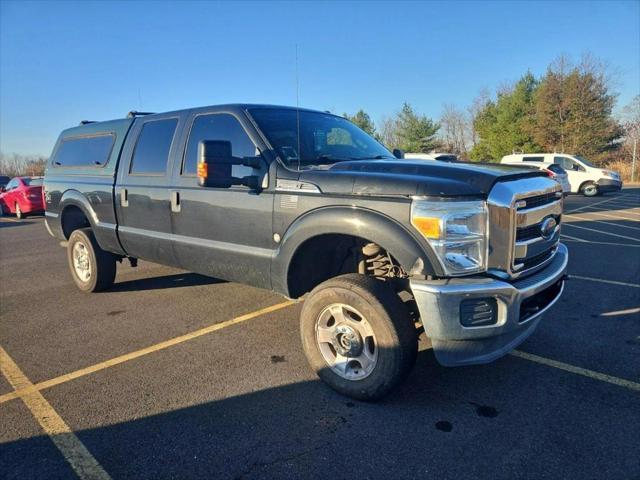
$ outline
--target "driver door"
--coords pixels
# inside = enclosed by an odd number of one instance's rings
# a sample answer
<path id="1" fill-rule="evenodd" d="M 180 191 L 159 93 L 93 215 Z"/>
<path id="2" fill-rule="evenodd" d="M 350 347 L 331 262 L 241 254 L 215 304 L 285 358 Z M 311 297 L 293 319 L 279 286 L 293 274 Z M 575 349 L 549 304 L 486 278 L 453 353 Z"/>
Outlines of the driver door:
<path id="1" fill-rule="evenodd" d="M 179 265 L 185 269 L 217 278 L 250 284 L 264 288 L 270 288 L 270 269 L 271 257 L 275 244 L 272 237 L 273 194 L 267 190 L 257 191 L 242 185 L 234 185 L 228 188 L 203 187 L 198 185 L 197 168 L 198 142 L 209 140 L 231 142 L 232 156 L 239 157 L 260 156 L 260 139 L 246 119 L 238 113 L 217 109 L 198 109 L 191 113 L 187 123 L 182 161 L 176 162 L 170 187 L 172 199 L 171 213 L 174 247 Z M 258 169 L 235 164 L 231 169 L 234 177 L 258 175 L 263 185 L 266 181 L 268 163 L 264 161 Z"/>

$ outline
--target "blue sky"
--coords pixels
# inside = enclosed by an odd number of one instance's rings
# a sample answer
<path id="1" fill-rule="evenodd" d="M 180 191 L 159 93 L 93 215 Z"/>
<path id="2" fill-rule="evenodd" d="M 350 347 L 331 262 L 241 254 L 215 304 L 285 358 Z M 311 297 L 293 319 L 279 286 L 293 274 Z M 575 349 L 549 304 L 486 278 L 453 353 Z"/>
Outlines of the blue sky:
<path id="1" fill-rule="evenodd" d="M 621 106 L 640 93 L 640 2 L 406 2 L 261 2 L 257 3 L 171 2 L 12 2 L 0 2 L 0 150 L 6 153 L 49 154 L 59 132 L 83 119 L 100 120 L 121 117 L 131 109 L 161 111 L 220 103 L 247 102 L 295 105 L 295 45 L 299 49 L 300 105 L 340 113 L 366 109 L 375 121 L 398 110 L 406 100 L 418 111 L 438 119 L 444 103 L 466 107 L 482 88 L 494 89 L 517 79 L 529 69 L 536 75 L 543 74 L 548 64 L 562 52 L 576 59 L 588 51 L 610 64 Z"/>

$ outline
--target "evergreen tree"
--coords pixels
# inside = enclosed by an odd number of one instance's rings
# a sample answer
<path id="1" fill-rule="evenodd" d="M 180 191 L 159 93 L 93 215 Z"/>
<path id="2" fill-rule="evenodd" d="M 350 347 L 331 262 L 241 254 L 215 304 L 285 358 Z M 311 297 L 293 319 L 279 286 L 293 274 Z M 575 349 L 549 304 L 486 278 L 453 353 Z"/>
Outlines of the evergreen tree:
<path id="1" fill-rule="evenodd" d="M 395 122 L 397 130 L 398 146 L 405 151 L 410 152 L 419 152 L 426 153 L 436 148 L 438 144 L 436 138 L 440 125 L 432 120 L 423 115 L 416 114 L 411 106 L 405 102 Z"/>
<path id="2" fill-rule="evenodd" d="M 370 135 L 376 137 L 376 130 L 375 125 L 368 114 L 361 108 L 356 114 L 352 116 L 346 113 L 342 116 L 356 125 L 364 131 Z"/>
<path id="3" fill-rule="evenodd" d="M 577 154 L 596 159 L 602 158 L 605 152 L 619 147 L 618 139 L 623 135 L 621 127 L 612 116 L 612 111 L 615 104 L 615 96 L 609 92 L 603 67 L 588 59 L 579 66 L 571 66 L 565 58 L 560 57 L 548 70 L 536 94 L 535 140 L 546 150 Z"/>
<path id="4" fill-rule="evenodd" d="M 532 152 L 541 149 L 533 137 L 533 124 L 535 117 L 535 111 L 534 94 L 537 87 L 537 81 L 529 71 L 510 89 L 498 94 L 496 101 L 489 100 L 476 116 L 474 120 L 474 128 L 480 138 L 470 153 L 471 158 L 475 160 L 483 160 L 498 161 L 505 155 L 512 153 L 513 151 Z"/>

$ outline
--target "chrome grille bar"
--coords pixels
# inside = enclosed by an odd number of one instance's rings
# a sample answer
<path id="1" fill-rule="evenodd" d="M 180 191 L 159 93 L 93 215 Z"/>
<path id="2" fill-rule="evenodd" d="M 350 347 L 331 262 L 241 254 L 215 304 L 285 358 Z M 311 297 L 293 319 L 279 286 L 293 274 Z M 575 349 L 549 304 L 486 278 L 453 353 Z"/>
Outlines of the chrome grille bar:
<path id="1" fill-rule="evenodd" d="M 551 179 L 544 177 L 534 177 L 496 184 L 488 197 L 490 234 L 489 257 L 489 271 L 499 275 L 514 278 L 525 276 L 539 270 L 548 264 L 554 257 L 560 237 L 560 224 L 562 212 L 562 194 L 560 185 Z M 544 237 L 542 231 L 543 223 L 549 218 L 553 218 L 558 225 Z"/>

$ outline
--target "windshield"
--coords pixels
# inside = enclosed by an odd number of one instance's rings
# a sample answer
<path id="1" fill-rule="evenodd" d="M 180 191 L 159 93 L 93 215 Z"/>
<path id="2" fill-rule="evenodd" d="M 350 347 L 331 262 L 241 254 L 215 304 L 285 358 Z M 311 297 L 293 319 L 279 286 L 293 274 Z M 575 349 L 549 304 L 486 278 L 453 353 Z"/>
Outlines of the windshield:
<path id="1" fill-rule="evenodd" d="M 289 109 L 256 108 L 249 111 L 252 116 L 272 146 L 287 166 L 293 169 L 323 165 L 352 160 L 395 158 L 385 147 L 346 119 L 329 114 Z"/>
<path id="2" fill-rule="evenodd" d="M 578 159 L 581 162 L 590 167 L 595 167 L 595 165 L 594 165 L 587 160 L 585 158 L 578 155 L 574 155 L 574 158 Z"/>
<path id="3" fill-rule="evenodd" d="M 30 186 L 41 186 L 43 183 L 43 178 L 37 178 L 23 177 L 22 180 L 25 185 Z"/>

